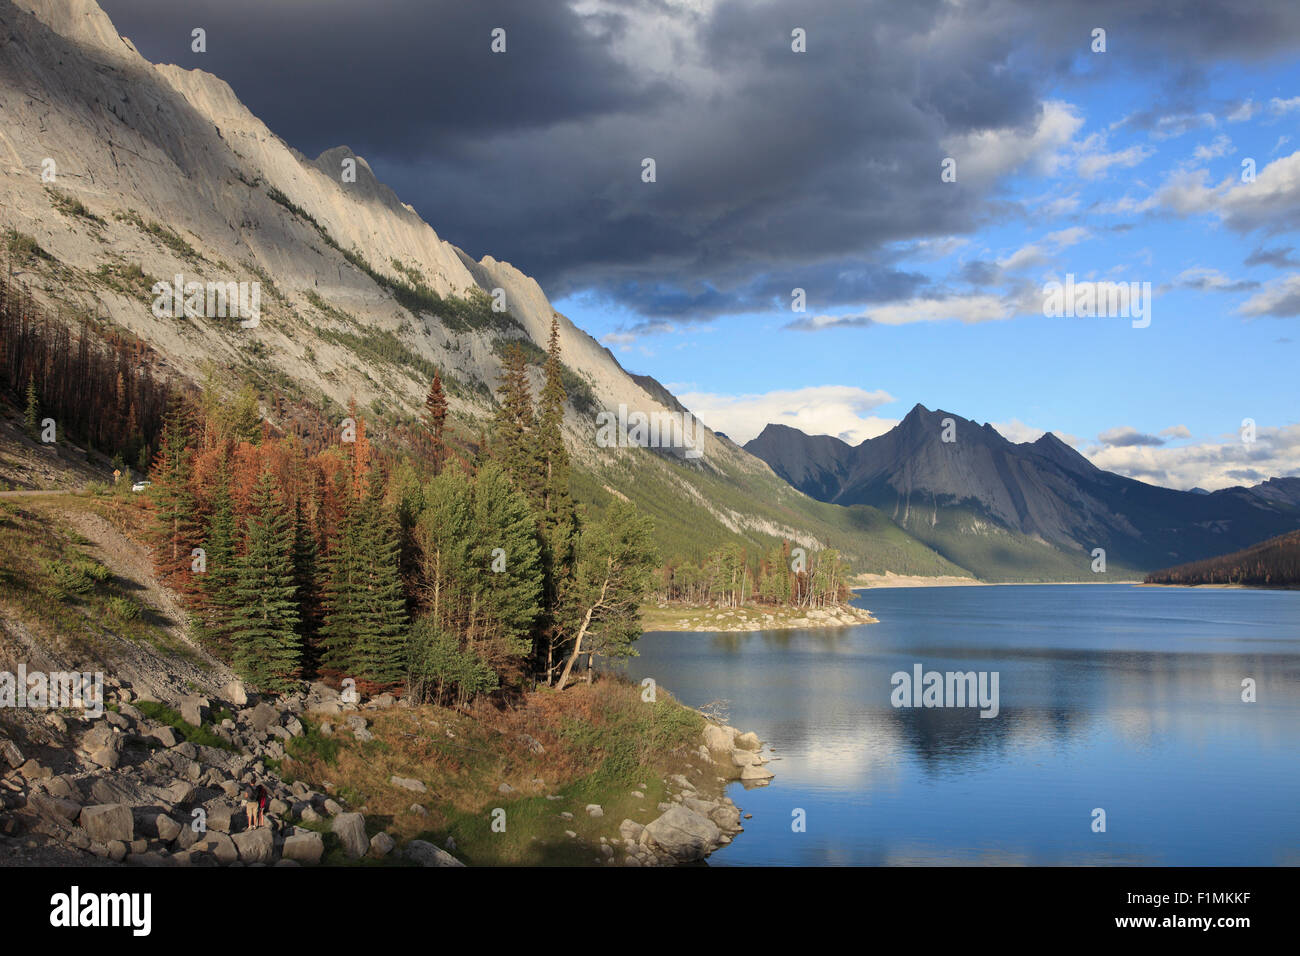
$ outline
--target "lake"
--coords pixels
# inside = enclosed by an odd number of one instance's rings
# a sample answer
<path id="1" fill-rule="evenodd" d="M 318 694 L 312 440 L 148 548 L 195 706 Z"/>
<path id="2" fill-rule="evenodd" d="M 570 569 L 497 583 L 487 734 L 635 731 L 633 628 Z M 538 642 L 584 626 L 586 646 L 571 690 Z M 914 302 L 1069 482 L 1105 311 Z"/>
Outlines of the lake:
<path id="1" fill-rule="evenodd" d="M 770 786 L 728 792 L 752 818 L 733 844 L 710 856 L 710 865 L 1300 865 L 1300 591 L 1201 590 L 1110 585 L 1038 585 L 869 590 L 858 592 L 854 603 L 871 609 L 881 623 L 852 628 L 748 633 L 648 633 L 627 670 L 636 680 L 649 676 L 690 706 L 727 699 L 730 724 L 755 732 L 774 749 Z M 917 664 L 925 671 L 997 674 L 998 715 L 981 718 L 978 707 L 893 707 L 895 673 L 912 675 Z M 1244 678 L 1255 681 L 1255 703 L 1242 702 Z M 1096 809 L 1105 810 L 1105 832 L 1093 832 Z M 804 833 L 793 829 L 798 810 L 803 810 Z"/>

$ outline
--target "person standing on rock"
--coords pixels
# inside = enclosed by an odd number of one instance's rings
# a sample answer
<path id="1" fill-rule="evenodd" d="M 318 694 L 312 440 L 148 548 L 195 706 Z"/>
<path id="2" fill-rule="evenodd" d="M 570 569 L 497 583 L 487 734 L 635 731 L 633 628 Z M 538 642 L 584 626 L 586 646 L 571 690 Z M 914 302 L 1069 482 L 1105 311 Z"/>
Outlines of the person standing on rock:
<path id="1" fill-rule="evenodd" d="M 259 805 L 258 792 L 259 788 L 250 783 L 248 786 L 245 797 L 246 797 L 244 806 L 246 814 L 247 829 L 252 829 L 256 828 L 260 809 Z"/>
<path id="2" fill-rule="evenodd" d="M 257 795 L 258 811 L 257 816 L 258 822 L 257 826 L 261 827 L 266 826 L 265 815 L 269 802 L 269 793 L 263 785 L 259 784 L 257 788 Z"/>

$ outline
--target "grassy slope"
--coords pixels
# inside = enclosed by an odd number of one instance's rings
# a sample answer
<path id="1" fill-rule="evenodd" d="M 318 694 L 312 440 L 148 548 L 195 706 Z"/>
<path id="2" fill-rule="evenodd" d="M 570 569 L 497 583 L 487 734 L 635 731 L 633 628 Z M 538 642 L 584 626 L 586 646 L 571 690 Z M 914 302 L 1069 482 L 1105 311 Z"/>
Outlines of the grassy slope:
<path id="1" fill-rule="evenodd" d="M 953 563 L 973 570 L 979 579 L 994 582 L 1017 582 L 1101 580 L 1104 576 L 1091 572 L 1092 554 L 1081 549 L 1077 554 L 1067 553 L 1054 546 L 994 525 L 986 519 L 966 509 L 947 506 L 936 511 L 915 512 L 903 527 L 913 536 Z M 1108 559 L 1106 577 L 1137 581 L 1142 576 L 1139 571 L 1114 560 Z"/>
<path id="2" fill-rule="evenodd" d="M 673 463 L 648 453 L 636 456 L 635 465 L 625 462 L 574 469 L 574 489 L 577 497 L 598 513 L 612 501 L 611 487 L 629 498 L 656 522 L 656 539 L 663 556 L 697 559 L 722 544 L 737 540 L 748 547 L 766 549 L 783 540 L 779 529 L 791 529 L 841 550 L 856 572 L 894 572 L 920 575 L 963 574 L 968 573 L 907 534 L 878 510 L 865 506 L 843 507 L 816 501 L 796 491 L 776 475 L 759 473 L 723 474 Z"/>
<path id="3" fill-rule="evenodd" d="M 664 778 L 675 773 L 690 774 L 699 791 L 720 794 L 723 786 L 712 772 L 702 772 L 690 751 L 699 747 L 704 718 L 659 692 L 656 703 L 643 702 L 640 688 L 617 678 L 606 678 L 593 685 L 577 685 L 561 694 L 544 689 L 528 695 L 521 706 L 502 711 L 483 705 L 470 713 L 429 706 L 366 713 L 376 739 L 362 744 L 344 732 L 321 737 L 318 723 L 308 720 L 309 734 L 291 742 L 280 770 L 285 779 L 303 779 L 318 787 L 330 781 L 334 791 L 364 813 L 372 834 L 382 829 L 400 841 L 419 837 L 443 846 L 454 837 L 457 857 L 472 865 L 589 865 L 602 860 L 600 838 L 618 842 L 618 824 L 626 818 L 645 824 L 659 816 L 658 803 L 666 799 Z M 421 794 L 390 783 L 392 775 L 419 780 L 428 789 Z M 493 829 L 494 812 L 504 811 L 505 832 Z M 603 817 L 592 817 L 584 810 L 589 803 L 602 806 Z M 525 734 L 545 749 L 535 754 Z M 513 789 L 504 795 L 498 789 L 503 782 Z M 410 810 L 413 804 L 425 808 L 423 814 Z"/>

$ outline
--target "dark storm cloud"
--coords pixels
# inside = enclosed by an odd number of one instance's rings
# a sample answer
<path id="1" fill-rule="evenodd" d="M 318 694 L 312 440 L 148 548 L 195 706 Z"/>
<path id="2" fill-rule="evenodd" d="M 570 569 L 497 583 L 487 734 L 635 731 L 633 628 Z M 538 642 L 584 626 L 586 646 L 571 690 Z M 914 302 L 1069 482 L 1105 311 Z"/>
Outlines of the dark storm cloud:
<path id="1" fill-rule="evenodd" d="M 890 244 L 972 231 L 991 217 L 1019 214 L 989 186 L 941 184 L 938 169 L 947 143 L 971 131 L 1008 128 L 1024 137 L 1042 120 L 1042 103 L 1059 81 L 1072 82 L 1094 25 L 1108 29 L 1108 68 L 1148 71 L 1173 63 L 1167 101 L 1180 104 L 1205 65 L 1224 57 L 1263 59 L 1295 46 L 1300 35 L 1300 3 L 1228 0 L 1048 0 L 1033 3 L 1008 0 L 771 3 L 728 0 L 694 13 L 675 0 L 590 0 L 579 15 L 568 4 L 530 0 L 396 0 L 362 3 L 351 0 L 103 0 L 106 11 L 148 58 L 216 72 L 277 133 L 308 155 L 347 142 L 444 237 L 476 256 L 491 253 L 536 276 L 552 297 L 584 291 L 613 300 L 649 319 L 691 320 L 789 303 L 790 288 L 803 287 L 820 308 L 915 294 L 923 280 L 891 267 Z M 489 52 L 489 33 L 497 25 L 507 28 L 508 53 Z M 190 29 L 207 29 L 208 53 L 190 53 Z M 790 30 L 807 29 L 808 53 L 791 53 Z M 641 182 L 642 158 L 656 159 L 657 183 Z M 1031 158 L 1012 155 L 999 171 Z"/>

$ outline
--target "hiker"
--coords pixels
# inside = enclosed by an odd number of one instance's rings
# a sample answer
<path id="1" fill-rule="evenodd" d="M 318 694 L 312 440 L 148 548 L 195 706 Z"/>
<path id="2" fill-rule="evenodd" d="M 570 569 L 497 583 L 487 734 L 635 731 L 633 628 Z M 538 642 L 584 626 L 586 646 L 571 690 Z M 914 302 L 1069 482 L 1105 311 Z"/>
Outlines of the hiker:
<path id="1" fill-rule="evenodd" d="M 259 784 L 257 788 L 257 825 L 261 827 L 266 825 L 265 818 L 265 814 L 269 801 L 269 793 L 263 785 Z"/>
<path id="2" fill-rule="evenodd" d="M 260 808 L 259 804 L 258 791 L 261 787 L 256 787 L 250 783 L 246 791 L 244 808 L 246 813 L 247 829 L 253 829 L 258 825 L 257 822 Z"/>

